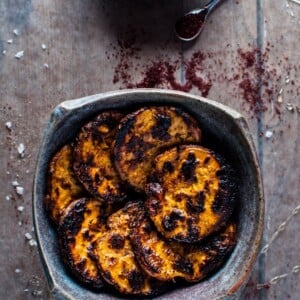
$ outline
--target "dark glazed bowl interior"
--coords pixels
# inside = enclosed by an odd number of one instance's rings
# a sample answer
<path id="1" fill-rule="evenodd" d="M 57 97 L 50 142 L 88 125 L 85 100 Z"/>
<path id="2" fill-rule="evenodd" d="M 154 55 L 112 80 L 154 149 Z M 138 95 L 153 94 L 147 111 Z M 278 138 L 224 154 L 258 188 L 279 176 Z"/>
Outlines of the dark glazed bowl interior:
<path id="1" fill-rule="evenodd" d="M 259 167 L 255 151 L 246 122 L 240 114 L 225 106 L 213 101 L 180 92 L 152 89 L 141 89 L 111 92 L 68 101 L 62 103 L 54 109 L 44 133 L 39 155 L 34 182 L 33 201 L 34 222 L 42 261 L 52 294 L 57 299 L 96 299 L 100 300 L 117 299 L 117 295 L 104 292 L 95 292 L 84 287 L 76 282 L 65 269 L 60 258 L 56 233 L 44 210 L 44 199 L 47 177 L 47 166 L 51 158 L 60 147 L 73 139 L 79 129 L 86 121 L 102 111 L 110 109 L 131 110 L 147 105 L 171 105 L 178 106 L 189 112 L 197 118 L 202 129 L 204 138 L 203 144 L 223 154 L 233 163 L 237 170 L 239 179 L 239 202 L 236 210 L 238 223 L 238 242 L 233 252 L 222 268 L 207 279 L 197 284 L 176 288 L 156 298 L 159 299 L 215 299 L 236 299 L 244 286 L 257 255 L 262 232 L 264 205 Z"/>

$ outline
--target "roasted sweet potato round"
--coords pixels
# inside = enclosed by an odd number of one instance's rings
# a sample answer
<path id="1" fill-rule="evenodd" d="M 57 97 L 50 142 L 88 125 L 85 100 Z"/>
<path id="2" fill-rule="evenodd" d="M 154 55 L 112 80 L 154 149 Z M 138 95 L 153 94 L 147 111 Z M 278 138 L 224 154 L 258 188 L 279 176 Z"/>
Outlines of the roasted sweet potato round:
<path id="1" fill-rule="evenodd" d="M 159 106 L 157 107 L 146 107 L 127 115 L 121 122 L 117 132 L 114 150 L 114 158 L 116 167 L 122 179 L 132 186 L 138 191 L 144 191 L 147 178 L 152 168 L 153 159 L 165 148 L 184 143 L 196 143 L 200 142 L 201 136 L 201 131 L 195 119 L 191 116 L 179 109 L 173 107 Z"/>
<path id="2" fill-rule="evenodd" d="M 140 267 L 136 260 L 129 238 L 130 229 L 136 222 L 135 218 L 137 218 L 141 213 L 141 204 L 137 203 L 131 203 L 123 209 L 110 216 L 108 223 L 108 230 L 103 236 L 93 243 L 93 251 L 96 258 L 99 269 L 105 281 L 116 288 L 121 293 L 133 295 L 152 295 L 156 294 L 162 290 L 163 284 L 155 279 L 147 275 Z"/>
<path id="3" fill-rule="evenodd" d="M 222 157 L 203 147 L 195 145 L 185 145 L 170 149 L 161 154 L 155 159 L 152 180 L 147 186 L 147 197 L 146 204 L 150 217 L 154 223 L 158 231 L 168 239 L 188 243 L 197 242 L 216 231 L 227 222 L 232 213 L 236 198 L 236 182 L 233 169 L 230 166 Z"/>
<path id="4" fill-rule="evenodd" d="M 111 149 L 114 142 L 117 127 L 123 115 L 121 113 L 114 111 L 108 111 L 100 114 L 95 118 L 84 126 L 83 126 L 76 139 L 74 150 L 74 165 L 73 165 L 75 173 L 88 192 L 89 192 L 95 197 L 103 199 L 108 202 L 112 203 L 117 202 L 121 202 L 126 198 L 126 194 L 123 188 L 120 178 L 115 170 L 111 155 Z"/>
<path id="5" fill-rule="evenodd" d="M 171 243 L 164 239 L 157 231 L 148 217 L 144 213 L 144 216 L 138 220 L 136 226 L 132 230 L 130 237 L 136 258 L 140 265 L 144 270 L 149 275 L 163 281 L 171 281 L 177 278 L 184 278 L 189 275 L 193 275 L 193 267 L 191 263 L 177 252 L 172 249 Z"/>
<path id="6" fill-rule="evenodd" d="M 172 242 L 167 241 L 159 234 L 146 216 L 140 219 L 136 226 L 132 229 L 132 233 L 130 237 L 137 260 L 146 273 L 160 280 L 176 280 L 176 278 L 182 278 L 190 282 L 200 281 L 211 273 L 219 268 L 224 262 L 228 255 L 232 250 L 236 241 L 236 228 L 234 223 L 230 223 L 225 229 L 211 237 L 203 244 L 191 244 Z"/>
<path id="7" fill-rule="evenodd" d="M 72 147 L 69 145 L 65 145 L 55 154 L 51 161 L 49 165 L 48 176 L 48 183 L 47 194 L 45 198 L 45 206 L 49 216 L 58 226 L 61 216 L 63 213 L 65 208 L 73 201 L 83 196 L 84 192 L 84 189 L 81 184 L 77 179 L 73 171 L 72 166 L 73 162 Z"/>
<path id="8" fill-rule="evenodd" d="M 102 203 L 97 199 L 89 199 L 83 198 L 75 201 L 68 206 L 62 218 L 58 231 L 58 236 L 62 258 L 70 271 L 80 282 L 93 288 L 99 288 L 103 286 L 103 281 L 96 264 L 89 254 L 90 244 L 96 239 L 102 236 L 106 232 L 105 223 L 105 216 L 110 212 L 111 208 L 106 206 L 106 203 Z"/>

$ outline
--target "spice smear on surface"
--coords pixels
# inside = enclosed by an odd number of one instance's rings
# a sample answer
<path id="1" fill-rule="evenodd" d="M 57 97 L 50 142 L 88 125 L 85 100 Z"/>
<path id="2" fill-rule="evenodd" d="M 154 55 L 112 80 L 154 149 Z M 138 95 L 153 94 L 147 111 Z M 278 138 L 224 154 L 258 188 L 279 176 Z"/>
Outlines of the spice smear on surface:
<path id="1" fill-rule="evenodd" d="M 270 62 L 269 55 L 274 46 L 267 42 L 263 51 L 249 44 L 245 47 L 232 50 L 230 44 L 218 51 L 191 51 L 188 57 L 184 57 L 182 52 L 178 52 L 177 57 L 174 53 L 174 48 L 169 50 L 173 53 L 172 58 L 166 54 L 158 54 L 145 61 L 140 54 L 146 50 L 144 32 L 130 29 L 123 37 L 119 37 L 116 44 L 112 44 L 112 53 L 106 53 L 108 59 L 113 58 L 115 63 L 113 82 L 121 88 L 164 88 L 187 92 L 200 93 L 201 96 L 208 97 L 218 88 L 223 88 L 227 96 L 240 99 L 242 108 L 250 117 L 259 119 L 263 113 L 269 109 L 273 115 L 272 123 L 281 121 L 285 111 L 295 111 L 298 103 L 292 103 L 288 106 L 285 97 L 300 96 L 300 88 L 292 77 L 300 67 L 300 64 L 291 64 L 287 57 L 278 57 L 276 66 Z M 221 57 L 231 57 L 228 61 Z M 166 50 L 171 46 L 166 44 Z"/>

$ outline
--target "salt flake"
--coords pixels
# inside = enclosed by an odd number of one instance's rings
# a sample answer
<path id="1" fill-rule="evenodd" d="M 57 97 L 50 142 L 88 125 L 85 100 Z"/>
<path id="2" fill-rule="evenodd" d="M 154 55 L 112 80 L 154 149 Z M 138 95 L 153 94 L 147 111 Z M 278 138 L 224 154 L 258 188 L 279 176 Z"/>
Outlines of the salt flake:
<path id="1" fill-rule="evenodd" d="M 29 241 L 29 245 L 32 246 L 37 246 L 37 242 L 33 239 L 32 239 L 30 240 Z"/>
<path id="2" fill-rule="evenodd" d="M 17 149 L 20 156 L 23 157 L 24 157 L 24 155 L 25 147 L 23 143 L 21 143 L 18 145 L 18 149 Z"/>
<path id="3" fill-rule="evenodd" d="M 14 29 L 13 32 L 16 37 L 17 35 L 18 37 L 19 33 L 18 29 Z"/>
<path id="4" fill-rule="evenodd" d="M 2 53 L 4 55 L 6 55 L 7 51 L 5 50 L 3 50 Z"/>
<path id="5" fill-rule="evenodd" d="M 15 271 L 15 273 L 20 273 L 22 271 L 18 268 L 16 268 Z"/>
<path id="6" fill-rule="evenodd" d="M 294 107 L 293 104 L 289 103 L 286 104 L 286 109 L 289 111 L 293 112 L 294 111 Z"/>
<path id="7" fill-rule="evenodd" d="M 25 235 L 26 239 L 31 240 L 32 239 L 32 235 L 31 234 L 27 232 L 26 234 L 25 232 Z"/>
<path id="8" fill-rule="evenodd" d="M 22 195 L 24 194 L 24 188 L 21 186 L 17 186 L 16 189 L 16 193 L 21 196 Z"/>
<path id="9" fill-rule="evenodd" d="M 48 49 L 47 48 L 47 46 L 43 43 L 42 45 L 41 43 L 41 48 L 44 50 Z"/>
<path id="10" fill-rule="evenodd" d="M 16 181 L 12 181 L 12 185 L 15 187 L 20 185 L 19 184 L 18 181 L 14 180 Z"/>
<path id="11" fill-rule="evenodd" d="M 5 201 L 9 201 L 11 198 L 11 196 L 10 195 L 6 195 L 5 199 L 7 200 Z"/>
<path id="12" fill-rule="evenodd" d="M 273 132 L 269 130 L 267 130 L 265 134 L 266 139 L 267 138 L 271 138 L 273 134 Z"/>
<path id="13" fill-rule="evenodd" d="M 22 50 L 20 51 L 15 54 L 15 58 L 20 59 L 24 56 L 24 50 Z"/>
<path id="14" fill-rule="evenodd" d="M 13 39 L 8 39 L 7 42 L 8 44 L 12 44 L 13 43 Z"/>
<path id="15" fill-rule="evenodd" d="M 5 125 L 7 129 L 11 129 L 12 127 L 12 123 L 13 122 L 9 121 L 5 123 Z"/>
<path id="16" fill-rule="evenodd" d="M 23 212 L 24 210 L 24 206 L 20 206 L 16 209 L 20 212 Z"/>

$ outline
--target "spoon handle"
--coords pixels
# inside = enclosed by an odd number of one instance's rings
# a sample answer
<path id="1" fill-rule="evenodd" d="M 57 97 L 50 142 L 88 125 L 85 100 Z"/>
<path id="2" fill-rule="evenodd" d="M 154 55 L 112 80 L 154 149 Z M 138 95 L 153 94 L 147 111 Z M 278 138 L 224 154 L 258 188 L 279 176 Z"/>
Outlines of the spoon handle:
<path id="1" fill-rule="evenodd" d="M 208 13 L 212 10 L 213 10 L 214 7 L 222 1 L 224 0 L 213 0 L 209 2 L 204 8 L 205 9 L 207 9 Z"/>

